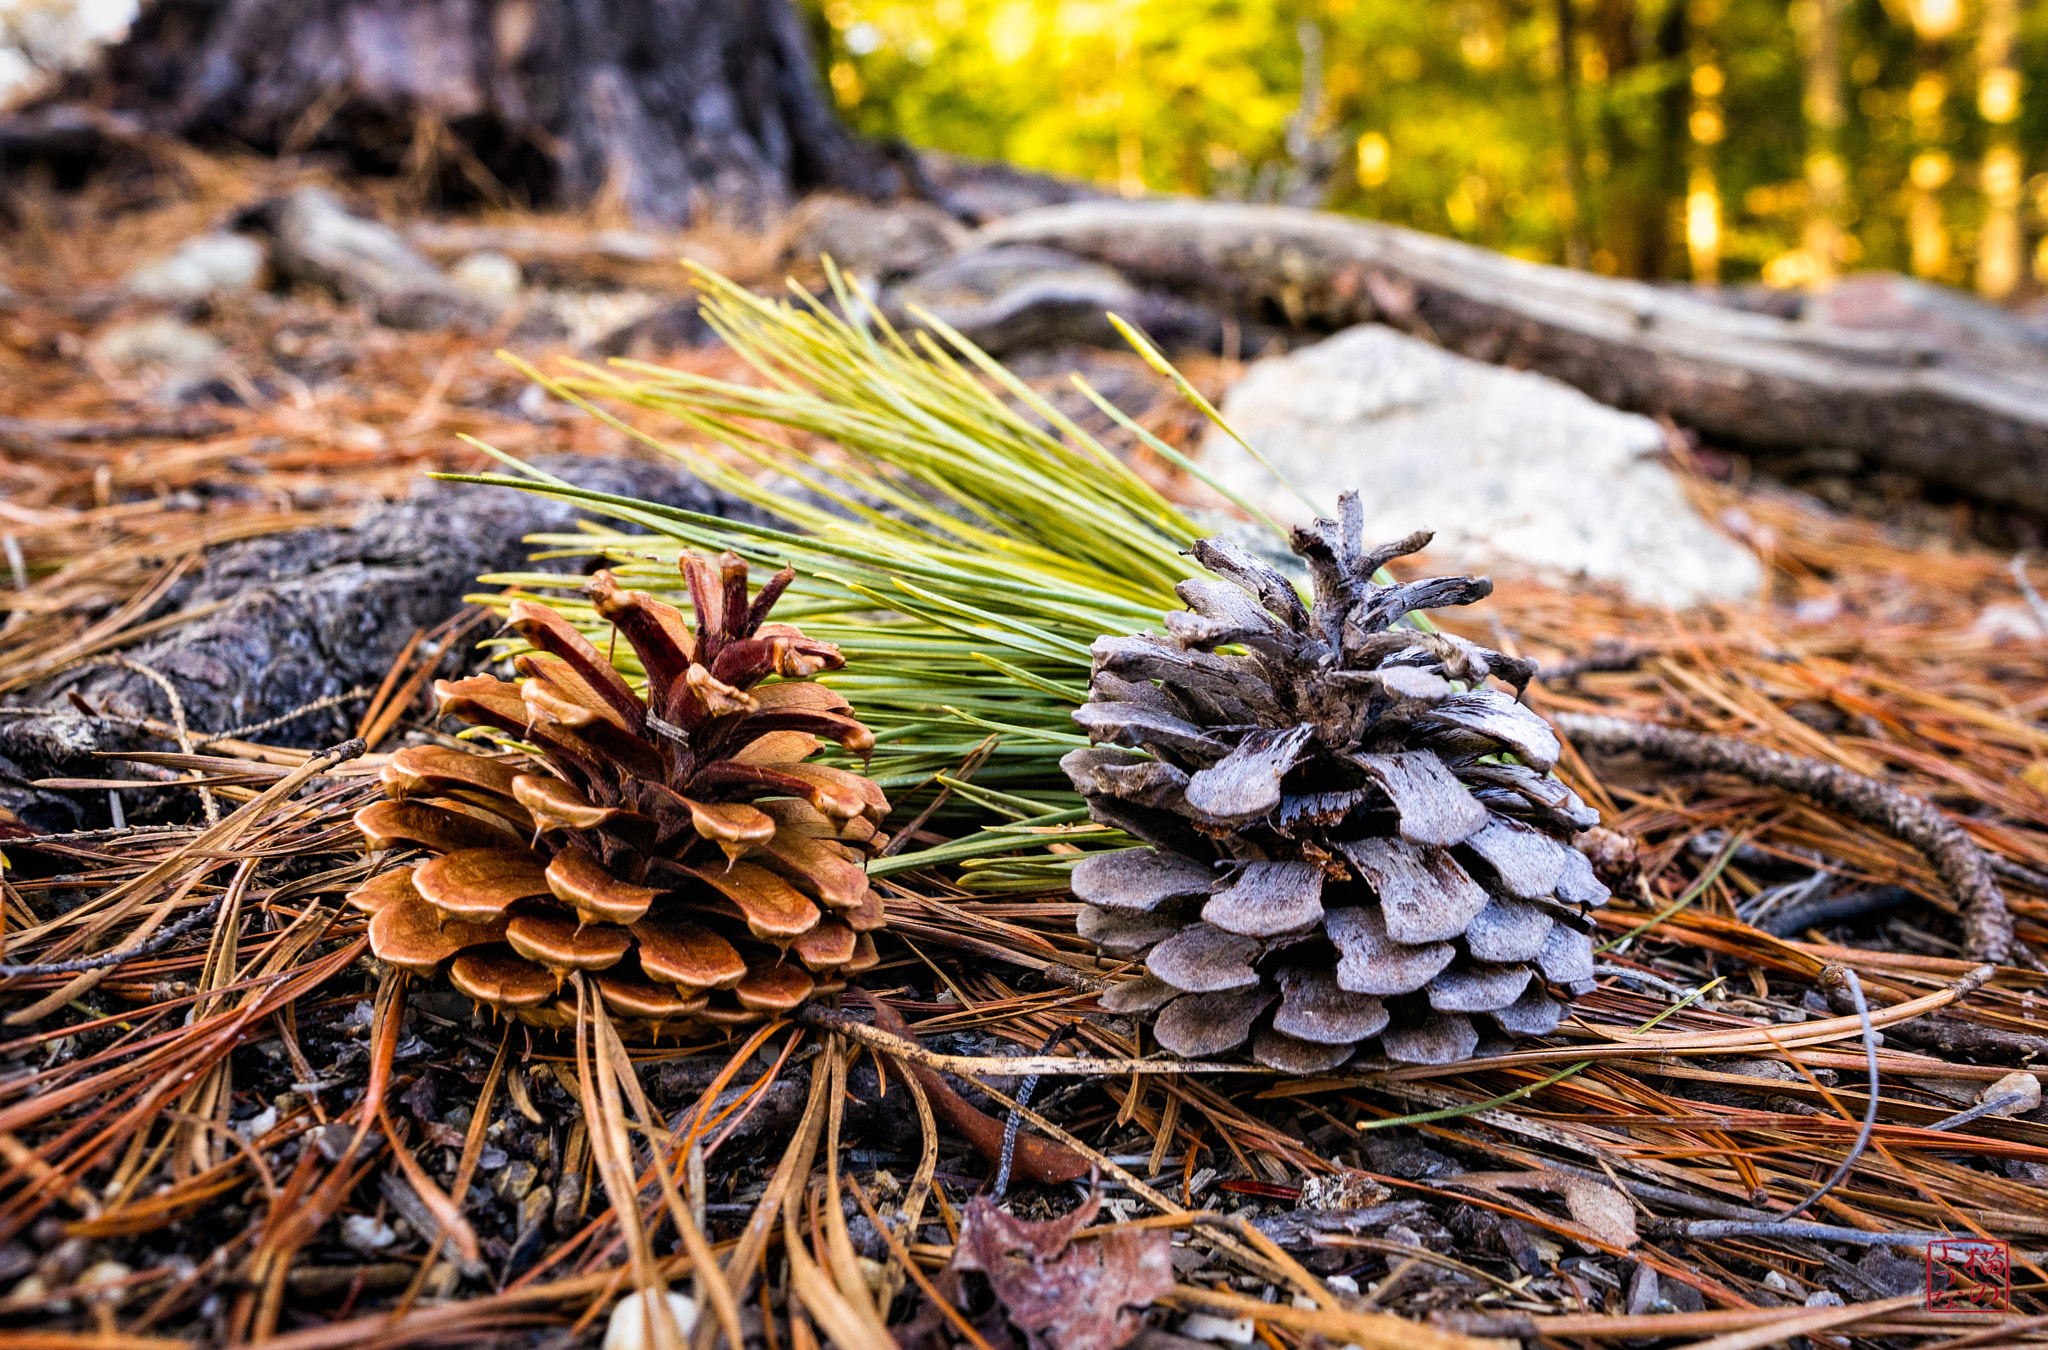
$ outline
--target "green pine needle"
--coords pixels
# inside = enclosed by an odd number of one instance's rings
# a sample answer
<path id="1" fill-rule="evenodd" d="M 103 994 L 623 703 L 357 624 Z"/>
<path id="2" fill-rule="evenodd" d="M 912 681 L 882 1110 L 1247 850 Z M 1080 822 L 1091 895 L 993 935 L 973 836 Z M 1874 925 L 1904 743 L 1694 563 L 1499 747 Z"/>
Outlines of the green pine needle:
<path id="1" fill-rule="evenodd" d="M 533 538 L 554 556 L 597 556 L 628 584 L 689 606 L 675 562 L 679 550 L 732 551 L 767 570 L 791 564 L 799 574 L 775 615 L 842 649 L 848 667 L 827 677 L 877 735 L 869 772 L 894 794 L 932 788 L 981 755 L 970 779 L 952 781 L 946 810 L 1046 825 L 1086 819 L 1057 759 L 1084 740 L 1070 718 L 1090 682 L 1090 646 L 1099 636 L 1156 630 L 1179 581 L 1204 574 L 1184 552 L 1203 532 L 1122 460 L 961 335 L 926 317 L 939 336 L 899 334 L 835 271 L 833 303 L 764 299 L 700 267 L 706 319 L 763 379 L 748 386 L 644 364 L 576 365 L 568 378 L 552 378 L 507 357 L 551 392 L 673 457 L 707 486 L 761 508 L 791 528 L 765 528 L 577 488 L 491 450 L 514 474 L 444 476 L 525 488 L 579 503 L 645 534 L 586 524 L 583 532 Z M 482 578 L 546 600 L 603 646 L 609 629 L 559 574 L 511 573 Z M 889 868 L 1043 849 L 1045 834 L 1012 827 L 888 861 Z M 629 426 L 612 410 L 625 406 L 667 415 L 700 438 L 781 476 L 780 484 L 742 474 L 701 444 L 660 442 Z M 1056 885 L 1073 855 L 1052 866 L 1020 868 L 1013 858 L 991 883 Z M 641 676 L 628 645 L 614 644 L 615 661 L 629 677 Z M 1113 831 L 1092 831 L 1076 840 L 1094 848 L 1122 841 Z M 504 607 L 507 597 L 484 594 L 477 601 Z M 824 442 L 830 458 L 801 447 Z"/>

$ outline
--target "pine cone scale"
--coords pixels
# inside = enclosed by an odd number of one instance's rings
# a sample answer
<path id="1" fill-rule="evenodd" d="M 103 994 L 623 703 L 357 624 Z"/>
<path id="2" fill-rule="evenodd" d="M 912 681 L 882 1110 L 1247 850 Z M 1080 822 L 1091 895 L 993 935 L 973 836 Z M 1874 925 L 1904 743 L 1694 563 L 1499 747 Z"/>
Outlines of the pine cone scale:
<path id="1" fill-rule="evenodd" d="M 1397 838 L 1368 838 L 1342 841 L 1338 847 L 1362 879 L 1371 886 L 1379 898 L 1385 931 L 1392 942 L 1414 946 L 1449 940 L 1464 932 L 1492 898 L 1445 849 L 1419 847 Z"/>
<path id="2" fill-rule="evenodd" d="M 1308 930 L 1319 924 L 1325 915 L 1322 900 L 1324 873 L 1320 865 L 1304 862 L 1256 862 L 1248 864 L 1233 883 L 1213 894 L 1200 911 L 1203 921 L 1226 932 L 1257 938 L 1271 938 Z"/>
<path id="3" fill-rule="evenodd" d="M 412 798 L 374 803 L 357 813 L 356 826 L 382 848 L 408 843 L 440 852 L 515 847 L 522 842 L 508 824 L 478 817 L 458 802 L 433 798 Z"/>
<path id="4" fill-rule="evenodd" d="M 607 969 L 619 963 L 634 947 L 632 936 L 626 929 L 612 924 L 581 924 L 546 913 L 524 913 L 511 916 L 504 929 L 504 938 L 519 956 L 554 968 L 593 971 Z"/>
<path id="5" fill-rule="evenodd" d="M 1220 1053 L 1242 1043 L 1259 1016 L 1276 1000 L 1273 993 L 1255 982 L 1249 988 L 1211 993 L 1190 993 L 1169 1003 L 1153 1026 L 1160 1044 L 1182 1057 L 1199 1058 Z"/>
<path id="6" fill-rule="evenodd" d="M 1304 750 L 1315 737 L 1315 728 L 1304 723 L 1285 729 L 1261 729 L 1248 732 L 1222 761 L 1191 775 L 1186 791 L 1186 800 L 1199 824 L 1237 825 L 1269 814 L 1280 803 L 1282 777 L 1298 763 Z"/>
<path id="7" fill-rule="evenodd" d="M 1363 753 L 1351 757 L 1391 801 L 1399 817 L 1399 836 L 1410 844 L 1448 847 L 1463 842 L 1486 828 L 1492 816 L 1437 755 L 1424 751 L 1402 751 L 1391 753 Z"/>
<path id="8" fill-rule="evenodd" d="M 1283 993 L 1281 1005 L 1272 1023 L 1275 1030 L 1300 1041 L 1349 1047 L 1380 1032 L 1387 1024 L 1390 1016 L 1380 998 L 1343 990 L 1329 969 L 1288 966 L 1280 969 L 1277 982 Z"/>
<path id="9" fill-rule="evenodd" d="M 1151 951 L 1147 963 L 1150 970 L 1176 987 L 1191 993 L 1204 994 L 1259 986 L 1260 978 L 1251 963 L 1262 954 L 1262 944 L 1254 939 L 1227 932 L 1204 923 L 1192 923 Z"/>
<path id="10" fill-rule="evenodd" d="M 540 858 L 527 851 L 504 848 L 471 848 L 443 854 L 419 866 L 412 876 L 418 893 L 438 910 L 451 917 L 479 922 L 499 919 L 514 902 L 551 894 L 550 880 Z"/>

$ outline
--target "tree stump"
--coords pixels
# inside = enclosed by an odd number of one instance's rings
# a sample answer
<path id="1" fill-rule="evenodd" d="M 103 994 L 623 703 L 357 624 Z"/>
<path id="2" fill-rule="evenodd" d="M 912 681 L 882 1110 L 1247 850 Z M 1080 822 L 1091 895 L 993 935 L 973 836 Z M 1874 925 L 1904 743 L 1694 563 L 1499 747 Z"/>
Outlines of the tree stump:
<path id="1" fill-rule="evenodd" d="M 885 150 L 858 139 L 839 120 L 814 66 L 810 41 L 791 0 L 160 0 L 64 96 L 134 115 L 152 130 L 203 142 L 238 142 L 266 152 L 339 151 L 359 170 L 405 174 L 455 195 L 527 205 L 616 205 L 644 224 L 673 226 L 715 216 L 755 223 L 813 188 L 833 188 L 875 198 L 895 195 L 904 177 Z"/>

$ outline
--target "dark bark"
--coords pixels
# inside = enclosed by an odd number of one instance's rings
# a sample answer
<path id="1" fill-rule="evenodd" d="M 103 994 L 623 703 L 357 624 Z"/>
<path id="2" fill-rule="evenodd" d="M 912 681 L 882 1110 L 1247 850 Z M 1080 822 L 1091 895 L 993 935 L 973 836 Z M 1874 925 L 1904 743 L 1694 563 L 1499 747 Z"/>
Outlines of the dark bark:
<path id="1" fill-rule="evenodd" d="M 266 151 L 339 150 L 360 168 L 432 176 L 467 193 L 570 205 L 613 200 L 643 222 L 672 226 L 712 213 L 756 220 L 811 188 L 830 187 L 871 196 L 893 196 L 903 177 L 884 151 L 859 140 L 840 123 L 814 67 L 808 36 L 790 0 L 164 0 L 150 7 L 89 79 L 92 103 L 133 113 L 153 129 L 198 140 L 239 142 Z"/>
<path id="2" fill-rule="evenodd" d="M 1990 322 L 1948 323 L 1935 308 L 1864 326 L 1823 295 L 1801 320 L 1735 310 L 1699 293 L 1539 265 L 1396 226 L 1278 207 L 1165 201 L 1080 203 L 1023 213 L 984 228 L 978 244 L 1038 244 L 1110 263 L 1136 283 L 1307 328 L 1333 329 L 1376 320 L 1416 332 L 1471 357 L 1553 375 L 1614 406 L 1662 415 L 1725 440 L 1752 445 L 1845 448 L 1863 452 L 1881 466 L 1992 504 L 2048 515 L 2048 354 Z"/>
<path id="3" fill-rule="evenodd" d="M 37 830 L 62 830 L 97 824 L 105 812 L 104 794 L 70 795 L 29 786 L 45 777 L 143 777 L 94 756 L 100 751 L 163 747 L 160 739 L 141 733 L 137 719 L 171 722 L 173 715 L 163 689 L 135 667 L 153 670 L 176 688 L 186 722 L 195 737 L 262 723 L 364 686 L 375 688 L 415 630 L 431 628 L 459 612 L 479 573 L 504 570 L 569 571 L 575 560 L 528 564 L 530 533 L 566 531 L 592 510 L 512 489 L 427 483 L 411 499 L 370 511 L 355 527 L 296 531 L 229 545 L 213 551 L 191 580 L 163 598 L 165 612 L 221 600 L 221 609 L 123 655 L 131 665 L 81 667 L 28 692 L 20 704 L 46 713 L 0 715 L 0 804 Z M 721 515 L 759 519 L 749 506 L 713 492 L 686 475 L 655 463 L 577 457 L 539 462 L 581 486 Z M 353 700 L 315 708 L 265 731 L 263 739 L 280 745 L 323 747 L 351 735 L 364 703 Z M 467 650 L 447 653 L 452 668 L 470 660 Z M 74 693 L 99 717 L 66 706 Z M 138 798 L 129 808 L 147 816 L 152 807 Z"/>

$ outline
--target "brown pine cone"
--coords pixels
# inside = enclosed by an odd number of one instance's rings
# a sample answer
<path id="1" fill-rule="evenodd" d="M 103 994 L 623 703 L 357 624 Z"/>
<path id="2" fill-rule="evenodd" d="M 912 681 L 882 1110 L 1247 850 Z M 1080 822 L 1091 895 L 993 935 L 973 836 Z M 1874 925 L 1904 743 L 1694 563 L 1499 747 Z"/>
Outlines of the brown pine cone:
<path id="1" fill-rule="evenodd" d="M 574 1025 L 573 971 L 585 972 L 613 1013 L 635 1026 L 688 1032 L 753 1022 L 844 987 L 844 976 L 872 967 L 884 914 L 863 867 L 889 806 L 877 784 L 854 772 L 805 762 L 827 739 L 858 755 L 874 743 L 843 697 L 808 677 L 845 664 L 837 648 L 765 617 L 794 574 L 785 569 L 748 601 L 748 564 L 729 552 L 713 562 L 685 553 L 681 563 L 695 607 L 695 630 L 680 611 L 599 571 L 587 587 L 596 608 L 632 646 L 647 677 L 644 699 L 573 626 L 543 604 L 514 600 L 509 621 L 536 650 L 516 657 L 517 686 L 486 676 L 436 684 L 442 712 L 506 733 L 532 751 L 504 758 L 431 745 L 398 751 L 383 774 L 388 797 L 355 815 L 371 848 L 422 847 L 437 857 L 376 876 L 349 896 L 370 917 L 370 948 L 378 958 L 423 975 L 443 969 L 462 994 L 540 1026 Z"/>
<path id="2" fill-rule="evenodd" d="M 1393 626 L 1409 612 L 1478 601 L 1492 590 L 1485 578 L 1437 578 L 1384 587 L 1371 579 L 1387 561 L 1422 549 L 1427 533 L 1364 552 L 1356 497 L 1344 498 L 1342 527 L 1326 520 L 1293 534 L 1293 551 L 1308 563 L 1315 603 L 1307 609 L 1282 574 L 1223 540 L 1197 542 L 1193 556 L 1222 580 L 1190 580 L 1176 588 L 1189 609 L 1166 615 L 1167 636 L 1106 637 L 1096 642 L 1089 701 L 1075 713 L 1094 745 L 1061 761 L 1095 817 L 1152 845 L 1083 859 L 1072 875 L 1084 934 L 1110 957 L 1143 957 L 1148 974 L 1101 997 L 1109 1011 L 1152 1014 L 1159 1044 L 1188 1058 L 1221 1054 L 1249 1041 L 1258 1061 L 1293 1073 L 1332 1070 L 1374 1038 L 1392 1060 L 1437 1064 L 1471 1057 L 1482 1039 L 1475 1013 L 1511 1037 L 1547 1034 L 1560 1022 L 1563 997 L 1591 989 L 1594 951 L 1583 911 L 1609 895 L 1570 838 L 1599 819 L 1552 771 L 1561 747 L 1546 721 L 1486 682 L 1491 675 L 1522 691 L 1534 667 L 1452 636 Z"/>

